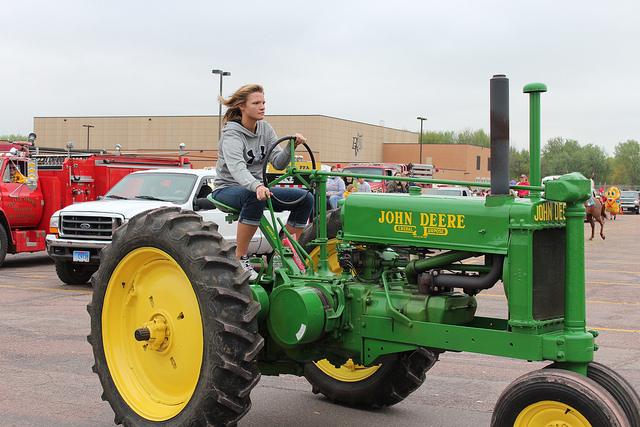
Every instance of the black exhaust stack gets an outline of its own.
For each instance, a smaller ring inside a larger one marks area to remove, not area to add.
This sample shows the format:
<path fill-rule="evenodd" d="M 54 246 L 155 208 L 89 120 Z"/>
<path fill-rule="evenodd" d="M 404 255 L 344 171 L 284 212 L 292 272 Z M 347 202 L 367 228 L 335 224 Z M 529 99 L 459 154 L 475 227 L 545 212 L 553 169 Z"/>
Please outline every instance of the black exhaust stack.
<path fill-rule="evenodd" d="M 491 153 L 491 195 L 495 196 L 500 195 L 509 195 L 509 187 L 510 183 L 509 174 L 509 80 L 505 75 L 497 74 L 492 77 L 490 84 L 490 131 Z"/>

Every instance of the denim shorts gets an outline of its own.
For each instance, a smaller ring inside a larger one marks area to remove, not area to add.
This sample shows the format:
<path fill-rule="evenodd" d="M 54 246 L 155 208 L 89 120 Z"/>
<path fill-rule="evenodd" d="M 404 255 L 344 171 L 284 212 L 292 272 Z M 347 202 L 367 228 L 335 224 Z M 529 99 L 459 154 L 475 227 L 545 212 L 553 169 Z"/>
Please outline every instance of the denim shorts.
<path fill-rule="evenodd" d="M 222 203 L 240 210 L 239 222 L 249 225 L 259 225 L 263 212 L 267 205 L 267 201 L 258 200 L 256 193 L 249 190 L 239 185 L 214 190 L 212 194 L 213 198 Z M 295 188 L 287 188 L 273 187 L 269 189 L 277 198 L 285 202 L 297 200 L 306 193 L 306 196 L 294 206 L 286 206 L 272 199 L 272 204 L 275 211 L 279 212 L 288 210 L 291 211 L 288 219 L 287 224 L 293 227 L 302 228 L 306 226 L 313 209 L 314 199 L 312 195 L 307 190 Z"/>

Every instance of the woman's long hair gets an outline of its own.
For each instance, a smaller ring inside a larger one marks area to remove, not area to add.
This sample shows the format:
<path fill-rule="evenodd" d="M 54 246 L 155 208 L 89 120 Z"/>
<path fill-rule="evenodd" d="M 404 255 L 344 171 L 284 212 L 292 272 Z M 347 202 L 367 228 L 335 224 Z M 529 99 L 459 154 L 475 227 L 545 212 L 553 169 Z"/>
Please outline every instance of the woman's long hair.
<path fill-rule="evenodd" d="M 240 107 L 246 103 L 250 94 L 256 92 L 264 94 L 263 86 L 256 84 L 247 84 L 238 89 L 237 91 L 225 100 L 221 95 L 218 95 L 219 102 L 227 108 L 227 110 L 222 121 L 223 125 L 230 121 L 243 118 Z"/>

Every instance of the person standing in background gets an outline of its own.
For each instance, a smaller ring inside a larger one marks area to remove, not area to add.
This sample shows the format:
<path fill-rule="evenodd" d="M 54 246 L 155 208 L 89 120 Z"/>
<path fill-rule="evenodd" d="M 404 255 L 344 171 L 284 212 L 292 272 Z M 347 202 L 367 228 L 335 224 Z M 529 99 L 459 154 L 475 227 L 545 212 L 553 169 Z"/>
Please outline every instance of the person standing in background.
<path fill-rule="evenodd" d="M 363 177 L 358 177 L 357 180 L 358 184 L 357 191 L 360 192 L 371 193 L 371 187 L 368 182 L 365 181 Z"/>
<path fill-rule="evenodd" d="M 520 182 L 517 183 L 517 185 L 522 186 L 529 186 L 530 184 L 527 180 L 527 176 L 523 173 L 520 177 Z M 518 196 L 519 197 L 524 197 L 529 195 L 530 194 L 529 190 L 517 190 Z"/>
<path fill-rule="evenodd" d="M 332 210 L 337 208 L 337 204 L 339 200 L 343 199 L 346 188 L 344 181 L 342 178 L 335 176 L 331 176 L 327 178 L 326 188 L 326 192 L 327 202 Z M 331 166 L 331 172 L 338 172 L 337 166 Z"/>

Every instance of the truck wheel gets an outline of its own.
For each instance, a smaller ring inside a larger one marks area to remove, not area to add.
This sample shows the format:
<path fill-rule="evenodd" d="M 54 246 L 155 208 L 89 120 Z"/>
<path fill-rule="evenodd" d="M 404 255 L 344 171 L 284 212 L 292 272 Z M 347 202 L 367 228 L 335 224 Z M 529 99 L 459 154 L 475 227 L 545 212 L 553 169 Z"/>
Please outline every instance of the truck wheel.
<path fill-rule="evenodd" d="M 244 416 L 251 406 L 249 393 L 261 378 L 255 358 L 263 346 L 263 339 L 258 333 L 256 316 L 261 306 L 254 301 L 248 283 L 249 273 L 243 270 L 235 256 L 235 247 L 224 240 L 213 223 L 205 223 L 194 213 L 171 207 L 153 210 L 137 215 L 115 232 L 112 243 L 102 250 L 100 268 L 92 278 L 93 296 L 88 309 L 91 319 L 91 334 L 87 337 L 93 348 L 95 363 L 93 370 L 98 375 L 104 391 L 102 398 L 108 401 L 115 413 L 115 422 L 126 426 L 207 425 L 234 425 Z"/>
<path fill-rule="evenodd" d="M 6 256 L 8 249 L 8 237 L 5 229 L 4 226 L 0 225 L 0 264 L 1 266 Z"/>
<path fill-rule="evenodd" d="M 623 411 L 612 396 L 605 389 L 589 378 L 574 372 L 560 369 L 547 368 L 525 374 L 511 383 L 498 399 L 493 412 L 491 426 L 498 427 L 506 426 L 527 427 L 554 425 L 568 425 L 576 427 L 601 426 L 621 427 L 630 425 Z"/>
<path fill-rule="evenodd" d="M 55 264 L 56 273 L 60 280 L 66 284 L 71 285 L 81 285 L 86 283 L 90 280 L 92 275 L 97 270 L 86 266 L 64 261 L 56 261 Z"/>
<path fill-rule="evenodd" d="M 425 379 L 425 373 L 437 362 L 437 354 L 420 347 L 417 351 L 400 353 L 396 360 L 385 362 L 379 365 L 370 367 L 357 366 L 350 361 L 338 368 L 329 363 L 326 359 L 306 365 L 304 375 L 311 385 L 313 393 L 321 393 L 335 403 L 347 404 L 353 406 L 362 406 L 372 408 L 379 408 L 393 405 L 401 401 L 422 385 Z"/>

